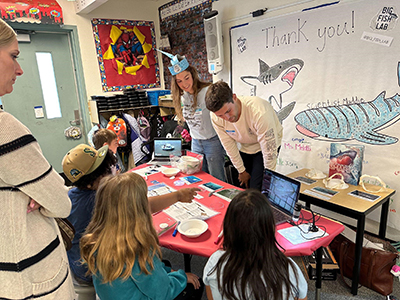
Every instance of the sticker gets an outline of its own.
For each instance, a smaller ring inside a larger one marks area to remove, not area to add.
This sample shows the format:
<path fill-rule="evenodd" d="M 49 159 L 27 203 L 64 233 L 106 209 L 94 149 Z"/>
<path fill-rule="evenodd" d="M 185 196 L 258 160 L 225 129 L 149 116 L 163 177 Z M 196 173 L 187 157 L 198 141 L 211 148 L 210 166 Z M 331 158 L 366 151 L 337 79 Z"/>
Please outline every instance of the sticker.
<path fill-rule="evenodd" d="M 174 185 L 177 186 L 182 186 L 186 183 L 184 181 L 180 180 L 176 180 L 175 182 L 174 180 Z"/>

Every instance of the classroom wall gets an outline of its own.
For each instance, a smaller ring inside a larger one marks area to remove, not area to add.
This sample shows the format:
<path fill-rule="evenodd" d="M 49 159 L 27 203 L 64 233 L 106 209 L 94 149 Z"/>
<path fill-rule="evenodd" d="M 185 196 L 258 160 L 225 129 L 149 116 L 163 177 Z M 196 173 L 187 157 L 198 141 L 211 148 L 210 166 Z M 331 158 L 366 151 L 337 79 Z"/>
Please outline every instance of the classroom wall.
<path fill-rule="evenodd" d="M 77 26 L 84 74 L 87 93 L 87 97 L 89 100 L 91 95 L 104 95 L 102 89 L 101 80 L 91 22 L 92 18 L 115 19 L 138 20 L 153 21 L 154 23 L 157 40 L 159 39 L 159 33 L 158 8 L 160 5 L 158 1 L 128 0 L 110 0 L 88 14 L 76 14 L 74 2 L 63 0 L 57 0 L 63 10 L 64 18 L 64 24 Z M 160 78 L 163 82 L 163 77 Z M 115 94 L 114 93 L 106 93 L 108 94 Z"/>
<path fill-rule="evenodd" d="M 87 15 L 76 15 L 75 10 L 74 3 L 66 0 L 58 0 L 63 9 L 64 15 L 64 23 L 68 25 L 76 25 L 78 29 L 85 80 L 88 98 L 92 95 L 97 94 L 104 94 L 102 90 L 99 70 L 92 30 L 91 21 L 92 18 L 139 20 L 154 21 L 157 42 L 159 41 L 160 33 L 159 24 L 158 7 L 170 2 L 169 0 L 146 0 L 110 0 Z M 221 19 L 223 31 L 223 44 L 225 60 L 224 66 L 224 70 L 212 78 L 214 82 L 220 79 L 230 83 L 230 48 L 229 31 L 230 27 L 248 22 L 252 22 L 267 18 L 272 18 L 297 12 L 303 9 L 317 6 L 333 2 L 333 0 L 298 0 L 294 1 L 286 0 L 249 0 L 244 3 L 242 0 L 219 0 L 212 3 L 213 9 L 218 11 Z M 396 240 L 400 240 L 400 234 L 398 230 L 389 227 L 387 236 L 392 239 Z M 367 220 L 366 229 L 375 233 L 377 231 L 378 223 L 372 220 Z M 250 13 L 262 8 L 268 8 L 264 15 L 259 17 L 253 18 Z M 163 66 L 159 65 L 160 69 L 162 88 L 164 87 L 163 78 Z M 353 224 L 356 223 L 351 219 L 343 218 L 343 221 Z M 354 0 L 341 0 L 340 3 L 351 2 Z M 161 61 L 161 56 L 159 55 L 159 61 Z"/>

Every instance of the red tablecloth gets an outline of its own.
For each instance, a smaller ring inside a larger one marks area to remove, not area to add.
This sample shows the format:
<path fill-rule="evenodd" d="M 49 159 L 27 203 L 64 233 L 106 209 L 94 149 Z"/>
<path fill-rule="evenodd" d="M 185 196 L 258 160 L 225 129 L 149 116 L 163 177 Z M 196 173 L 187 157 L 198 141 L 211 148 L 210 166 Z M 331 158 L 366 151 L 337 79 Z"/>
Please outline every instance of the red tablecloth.
<path fill-rule="evenodd" d="M 207 220 L 208 226 L 208 230 L 198 238 L 193 239 L 183 236 L 178 232 L 175 237 L 172 237 L 173 227 L 158 238 L 161 246 L 168 248 L 177 252 L 208 257 L 213 253 L 222 245 L 221 241 L 218 245 L 214 244 L 222 228 L 222 224 L 225 213 L 229 204 L 230 203 L 214 195 L 208 197 L 209 191 L 202 190 L 199 194 L 205 198 L 195 200 L 216 211 L 221 213 Z M 329 235 L 324 237 L 296 245 L 291 244 L 288 240 L 278 233 L 276 234 L 277 242 L 285 249 L 284 251 L 287 256 L 296 256 L 309 255 L 321 246 L 328 246 L 335 236 L 341 233 L 345 229 L 342 224 L 327 218 L 321 216 L 316 223 L 317 226 L 324 226 Z M 233 188 L 230 184 L 221 181 L 204 172 L 200 172 L 193 175 L 202 179 L 202 181 L 197 183 L 181 186 L 174 186 L 173 182 L 187 174 L 180 173 L 173 179 L 168 178 L 160 172 L 148 176 L 147 180 L 148 186 L 152 185 L 151 181 L 163 182 L 176 190 L 187 187 L 196 187 L 203 183 L 211 181 L 219 184 L 227 188 Z M 154 227 L 157 227 L 169 217 L 163 211 L 153 216 Z M 288 223 L 284 223 L 277 226 L 277 230 L 292 226 Z M 302 213 L 307 220 L 311 217 L 311 213 L 302 209 Z"/>

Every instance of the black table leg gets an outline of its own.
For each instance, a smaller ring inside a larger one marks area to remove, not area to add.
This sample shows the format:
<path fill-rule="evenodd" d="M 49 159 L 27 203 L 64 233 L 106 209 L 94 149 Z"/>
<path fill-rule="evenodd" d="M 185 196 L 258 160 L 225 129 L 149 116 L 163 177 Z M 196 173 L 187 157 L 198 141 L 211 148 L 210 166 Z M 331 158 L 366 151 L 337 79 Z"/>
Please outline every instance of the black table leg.
<path fill-rule="evenodd" d="M 184 256 L 184 264 L 185 272 L 191 272 L 191 261 L 192 255 L 188 254 L 183 254 Z"/>
<path fill-rule="evenodd" d="M 379 234 L 379 236 L 381 239 L 385 239 L 386 235 L 387 222 L 388 218 L 389 207 L 390 197 L 386 202 L 382 204 L 380 221 Z"/>
<path fill-rule="evenodd" d="M 353 295 L 357 295 L 358 290 L 359 278 L 360 274 L 361 260 L 362 246 L 364 233 L 365 225 L 365 215 L 363 215 L 359 217 L 357 224 L 356 240 L 355 247 L 355 258 L 353 270 L 352 286 L 351 291 Z"/>
<path fill-rule="evenodd" d="M 321 299 L 320 297 L 322 282 L 322 247 L 319 247 L 316 251 L 316 277 L 317 275 L 316 282 L 316 291 L 315 298 L 316 300 L 320 300 Z"/>

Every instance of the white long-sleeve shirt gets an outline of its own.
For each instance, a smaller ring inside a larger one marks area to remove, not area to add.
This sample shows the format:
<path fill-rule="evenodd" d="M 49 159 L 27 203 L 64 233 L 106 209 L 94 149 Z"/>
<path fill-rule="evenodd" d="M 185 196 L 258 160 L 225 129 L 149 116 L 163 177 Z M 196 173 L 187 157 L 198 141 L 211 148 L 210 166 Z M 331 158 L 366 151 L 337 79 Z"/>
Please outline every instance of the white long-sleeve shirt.
<path fill-rule="evenodd" d="M 241 173 L 246 170 L 238 150 L 248 154 L 254 154 L 262 150 L 264 163 L 264 167 L 270 169 L 274 170 L 276 166 L 277 154 L 277 149 L 281 144 L 283 128 L 274 110 L 268 101 L 258 97 L 250 96 L 242 96 L 237 98 L 241 101 L 241 113 L 240 117 L 236 123 L 231 123 L 211 113 L 212 123 L 227 153 L 236 169 Z"/>

